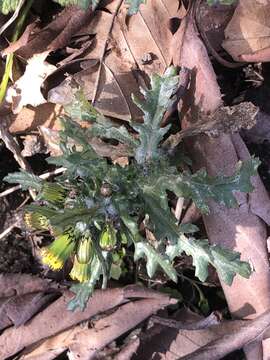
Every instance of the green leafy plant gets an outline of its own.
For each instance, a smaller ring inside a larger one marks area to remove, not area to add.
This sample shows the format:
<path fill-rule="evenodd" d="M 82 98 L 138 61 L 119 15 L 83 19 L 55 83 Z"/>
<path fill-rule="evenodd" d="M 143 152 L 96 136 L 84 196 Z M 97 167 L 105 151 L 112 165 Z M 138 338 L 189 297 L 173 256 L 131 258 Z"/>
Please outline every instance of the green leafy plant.
<path fill-rule="evenodd" d="M 49 231 L 55 239 L 52 244 L 40 250 L 43 262 L 55 270 L 61 269 L 68 258 L 72 258 L 74 264 L 69 276 L 80 282 L 72 287 L 77 296 L 69 303 L 69 308 L 84 307 L 96 284 L 102 276 L 102 288 L 106 287 L 107 279 L 113 276 L 120 278 L 123 260 L 127 249 L 134 249 L 134 260 L 145 259 L 148 274 L 151 278 L 158 268 L 162 269 L 171 280 L 177 282 L 177 273 L 174 267 L 174 260 L 184 252 L 192 257 L 197 277 L 204 282 L 208 275 L 208 264 L 213 265 L 224 282 L 231 284 L 236 273 L 247 278 L 251 275 L 250 265 L 246 262 L 241 261 L 239 253 L 215 245 L 211 246 L 207 240 L 197 240 L 192 234 L 198 229 L 193 225 L 178 226 L 169 206 L 168 194 L 193 200 L 203 213 L 209 213 L 207 202 L 210 198 L 229 207 L 238 206 L 233 191 L 249 192 L 253 189 L 249 178 L 257 173 L 258 161 L 253 158 L 239 165 L 234 175 L 230 176 L 211 177 L 203 170 L 193 173 L 181 170 L 181 163 L 176 166 L 170 152 L 163 147 L 163 141 L 170 129 L 170 125 L 161 127 L 164 114 L 171 105 L 178 87 L 179 77 L 171 66 L 162 76 L 152 75 L 150 89 L 141 90 L 144 99 L 132 98 L 144 115 L 144 123 L 130 123 L 131 131 L 125 126 L 116 126 L 108 119 L 94 109 L 85 99 L 81 91 L 74 89 L 74 101 L 66 109 L 67 115 L 61 119 L 64 128 L 61 134 L 61 148 L 63 152 L 61 156 L 49 158 L 49 163 L 65 167 L 67 171 L 53 182 L 47 182 L 36 176 L 23 171 L 9 175 L 4 179 L 11 183 L 20 183 L 24 189 L 33 188 L 38 192 L 37 203 L 26 208 L 25 222 L 31 227 L 41 231 Z M 129 165 L 121 166 L 110 159 L 99 155 L 91 144 L 98 137 L 105 147 L 110 142 L 119 143 L 129 155 Z M 92 124 L 88 129 L 82 127 L 74 119 L 88 121 Z M 152 235 L 151 240 L 146 236 L 149 231 Z"/>

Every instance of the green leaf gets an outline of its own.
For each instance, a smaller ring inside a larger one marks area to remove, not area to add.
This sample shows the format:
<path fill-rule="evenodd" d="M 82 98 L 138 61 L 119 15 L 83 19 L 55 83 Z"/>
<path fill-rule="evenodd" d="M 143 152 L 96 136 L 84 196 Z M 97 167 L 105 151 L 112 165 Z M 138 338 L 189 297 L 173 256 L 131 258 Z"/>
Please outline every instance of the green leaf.
<path fill-rule="evenodd" d="M 135 247 L 134 260 L 136 261 L 145 256 L 147 260 L 147 264 L 146 266 L 147 272 L 149 277 L 152 278 L 155 273 L 158 266 L 160 266 L 170 279 L 174 281 L 175 282 L 177 282 L 177 273 L 176 271 L 170 262 L 168 257 L 164 256 L 159 253 L 148 243 L 144 241 L 140 241 L 142 242 L 137 242 L 135 243 Z"/>
<path fill-rule="evenodd" d="M 20 2 L 20 0 L 0 0 L 0 12 L 6 15 L 10 12 L 11 12 L 15 11 L 18 6 Z"/>
<path fill-rule="evenodd" d="M 192 238 L 188 239 L 182 233 L 179 237 L 177 245 L 167 245 L 166 253 L 169 257 L 171 261 L 177 256 L 180 256 L 184 252 L 188 255 L 192 256 L 193 260 L 193 264 L 195 267 L 195 275 L 203 282 L 207 279 L 208 273 L 208 265 L 211 264 L 215 267 L 220 277 L 226 284 L 231 285 L 235 275 L 238 274 L 246 278 L 250 276 L 252 271 L 249 263 L 240 260 L 240 254 L 231 250 L 222 248 L 216 245 L 210 246 L 207 240 L 199 240 Z"/>
<path fill-rule="evenodd" d="M 161 207 L 160 203 L 157 198 L 148 194 L 144 194 L 144 199 L 146 206 L 146 211 L 149 215 L 152 222 L 154 226 L 154 233 L 156 238 L 164 241 L 167 238 L 170 242 L 175 243 L 178 239 L 178 234 L 179 230 L 176 224 L 176 219 L 171 213 L 167 205 L 167 209 Z"/>
<path fill-rule="evenodd" d="M 7 175 L 3 180 L 9 183 L 15 184 L 14 183 L 20 184 L 23 190 L 27 190 L 30 188 L 40 191 L 42 187 L 43 181 L 43 180 L 39 178 L 39 177 L 24 170 L 19 171 L 21 172 L 17 172 Z"/>
<path fill-rule="evenodd" d="M 159 145 L 165 134 L 169 131 L 170 125 L 164 128 L 160 128 L 162 120 L 166 110 L 172 103 L 172 97 L 177 90 L 179 78 L 176 74 L 176 68 L 171 67 L 166 70 L 163 76 L 155 75 L 151 76 L 151 89 L 146 89 L 148 90 L 141 89 L 141 93 L 145 96 L 143 101 L 133 96 L 133 100 L 138 107 L 144 112 L 144 124 L 132 124 L 132 126 L 139 134 L 139 138 L 140 144 L 136 151 L 135 157 L 138 163 L 141 164 L 158 159 L 160 155 Z"/>
<path fill-rule="evenodd" d="M 129 133 L 125 126 L 116 127 L 113 125 L 109 123 L 110 124 L 101 124 L 95 123 L 90 130 L 92 136 L 101 137 L 109 139 L 113 139 L 117 140 L 122 143 L 128 145 L 131 149 L 135 148 L 139 146 L 139 142 L 132 136 Z"/>
<path fill-rule="evenodd" d="M 82 121 L 87 121 L 91 122 L 96 121 L 97 118 L 102 115 L 91 105 L 91 104 L 87 99 L 82 90 L 77 88 L 72 88 L 73 96 L 71 103 L 65 105 L 64 108 L 66 114 L 72 119 L 76 119 Z"/>
<path fill-rule="evenodd" d="M 91 4 L 94 10 L 98 5 L 100 1 L 101 0 L 53 0 L 63 6 L 67 6 L 76 5 L 86 10 Z"/>
<path fill-rule="evenodd" d="M 146 2 L 146 0 L 126 0 L 126 2 L 129 6 L 128 13 L 128 15 L 132 15 L 136 14 L 139 10 L 139 8 L 141 4 L 145 4 Z"/>
<path fill-rule="evenodd" d="M 77 208 L 71 209 L 67 209 L 63 210 L 63 212 L 58 211 L 58 214 L 56 215 L 52 218 L 50 220 L 51 225 L 58 228 L 63 230 L 67 227 L 71 225 L 75 225 L 78 222 L 84 222 L 88 225 L 92 219 L 95 215 L 97 211 L 97 207 L 93 207 L 90 209 L 84 208 L 80 208 L 82 209 L 75 207 Z"/>
<path fill-rule="evenodd" d="M 251 274 L 252 270 L 249 263 L 238 260 L 240 259 L 240 253 L 231 251 L 229 249 L 225 249 L 218 246 L 212 246 L 211 251 L 213 258 L 213 264 L 218 271 L 218 273 L 221 278 L 226 284 L 231 285 L 236 272 L 240 275 L 245 278 L 249 278 Z"/>
<path fill-rule="evenodd" d="M 152 177 L 151 180 L 152 184 L 143 184 L 143 192 L 147 194 L 156 194 L 156 196 L 164 196 L 167 190 L 174 192 L 179 197 L 191 198 L 199 209 L 203 212 L 207 213 L 209 212 L 209 208 L 206 202 L 209 199 L 213 199 L 217 202 L 228 207 L 237 207 L 237 202 L 234 195 L 234 191 L 240 191 L 246 193 L 250 192 L 254 189 L 251 183 L 251 177 L 257 174 L 257 169 L 260 162 L 258 159 L 252 158 L 242 163 L 240 162 L 234 175 L 228 177 L 224 176 L 212 177 L 208 176 L 205 170 L 201 170 L 193 174 L 171 174 L 156 176 L 156 181 Z"/>
<path fill-rule="evenodd" d="M 100 261 L 99 260 L 98 256 L 94 256 L 94 257 L 91 264 L 91 277 L 89 281 L 85 283 L 77 284 L 71 287 L 71 291 L 75 293 L 77 295 L 69 302 L 68 306 L 68 310 L 75 311 L 78 307 L 82 310 L 84 310 L 87 304 L 88 299 L 89 299 L 93 292 L 96 284 L 100 277 L 102 273 L 102 266 Z"/>

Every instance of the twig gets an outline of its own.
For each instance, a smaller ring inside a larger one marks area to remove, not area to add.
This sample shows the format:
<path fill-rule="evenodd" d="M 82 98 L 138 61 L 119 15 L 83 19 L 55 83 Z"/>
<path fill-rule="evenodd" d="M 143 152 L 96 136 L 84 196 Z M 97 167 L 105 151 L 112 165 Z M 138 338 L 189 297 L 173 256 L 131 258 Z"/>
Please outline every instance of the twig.
<path fill-rule="evenodd" d="M 12 230 L 17 226 L 18 222 L 16 222 L 14 223 L 6 229 L 0 234 L 0 240 L 4 239 L 9 233 L 11 233 Z"/>
<path fill-rule="evenodd" d="M 109 37 L 112 30 L 113 29 L 114 21 L 123 2 L 123 0 L 118 0 L 115 10 L 112 16 L 111 22 L 109 27 L 108 32 L 106 35 L 106 39 L 100 58 L 100 62 L 99 66 L 96 80 L 95 84 L 94 91 L 92 98 L 92 104 L 94 107 L 96 99 L 99 85 L 100 82 L 101 72 L 102 67 L 105 55 L 109 41 Z"/>
<path fill-rule="evenodd" d="M 8 149 L 12 152 L 16 161 L 17 161 L 21 168 L 27 171 L 32 172 L 30 165 L 28 163 L 21 154 L 21 151 L 19 145 L 7 129 L 5 122 L 2 122 L 0 126 L 0 137 L 3 141 Z"/>
<path fill-rule="evenodd" d="M 49 177 L 63 173 L 63 172 L 67 170 L 63 167 L 62 167 L 50 172 L 47 172 L 39 176 L 42 179 L 48 179 Z M 21 189 L 21 185 L 17 185 L 15 186 L 10 188 L 0 193 L 0 198 L 4 197 L 20 189 Z"/>
<path fill-rule="evenodd" d="M 175 216 L 177 220 L 177 222 L 179 222 L 181 217 L 182 212 L 184 203 L 184 199 L 183 197 L 179 197 L 177 201 L 177 202 L 175 210 Z"/>
<path fill-rule="evenodd" d="M 164 318 L 157 316 L 152 316 L 151 319 L 154 323 L 156 323 L 172 328 L 180 330 L 202 330 L 214 325 L 218 325 L 220 323 L 220 319 L 217 313 L 213 312 L 208 317 L 204 318 L 203 319 L 196 322 L 190 323 L 178 321 L 172 319 Z"/>

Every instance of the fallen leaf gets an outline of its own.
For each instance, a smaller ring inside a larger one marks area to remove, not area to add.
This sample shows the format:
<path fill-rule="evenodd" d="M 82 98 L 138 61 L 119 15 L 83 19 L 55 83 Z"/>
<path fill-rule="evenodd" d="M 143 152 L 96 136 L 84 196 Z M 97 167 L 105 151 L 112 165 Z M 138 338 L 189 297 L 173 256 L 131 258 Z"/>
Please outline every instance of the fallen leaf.
<path fill-rule="evenodd" d="M 52 129 L 57 130 L 61 130 L 61 125 L 59 120 L 59 116 L 63 114 L 64 111 L 62 106 L 49 103 L 45 103 L 36 107 L 25 107 L 17 114 L 9 113 L 8 116 L 9 131 L 12 133 L 26 133 L 36 129 L 40 126 L 43 125 Z"/>
<path fill-rule="evenodd" d="M 0 274 L 0 298 L 4 298 L 16 295 L 23 295 L 29 293 L 46 291 L 50 288 L 52 288 L 52 283 L 48 280 L 27 274 Z"/>
<path fill-rule="evenodd" d="M 211 359 L 216 360 L 220 359 L 234 351 L 240 349 L 248 344 L 254 346 L 256 340 L 260 341 L 269 326 L 270 322 L 269 310 L 252 321 L 234 320 L 236 321 L 224 321 L 217 325 L 211 326 L 202 330 L 186 330 L 184 329 L 179 331 L 158 325 L 154 326 L 141 335 L 137 341 L 137 345 L 136 354 L 131 358 L 134 360 L 148 360 L 154 352 L 159 360 L 206 360 Z M 189 326 L 194 322 L 200 321 L 201 317 L 196 314 L 184 309 L 180 311 L 176 314 L 176 318 L 182 322 L 186 321 Z M 250 359 L 260 359 L 261 353 L 255 353 L 258 356 L 250 357 Z M 118 355 L 115 360 L 119 360 L 122 358 Z"/>
<path fill-rule="evenodd" d="M 35 55 L 29 60 L 24 73 L 22 77 L 17 80 L 14 85 L 8 88 L 6 97 L 6 101 L 12 104 L 12 109 L 15 114 L 19 113 L 24 106 L 27 105 L 37 106 L 46 102 L 47 102 L 43 96 L 41 92 L 41 86 L 44 81 L 48 75 L 52 73 L 56 68 L 54 65 L 52 65 L 45 61 L 46 57 L 48 56 L 48 52 Z M 31 92 L 29 86 L 31 83 Z"/>
<path fill-rule="evenodd" d="M 228 53 L 237 61 L 269 61 L 269 54 L 270 40 L 270 19 L 268 15 L 270 11 L 270 4 L 268 0 L 264 2 L 256 0 L 240 0 L 234 14 L 225 31 L 225 41 L 223 42 L 223 46 Z"/>
<path fill-rule="evenodd" d="M 270 288 L 270 276 L 266 240 L 266 226 L 256 214 L 252 213 L 250 196 L 238 195 L 238 201 L 240 205 L 238 209 L 229 209 L 210 201 L 210 216 L 203 217 L 209 239 L 212 244 L 217 244 L 240 252 L 243 258 L 249 260 L 253 264 L 255 271 L 249 280 L 236 278 L 230 287 L 221 283 L 232 315 L 239 318 L 253 318 L 270 308 L 269 294 Z M 196 124 L 200 111 L 213 112 L 217 110 L 221 103 L 220 92 L 212 66 L 207 57 L 206 50 L 189 23 L 186 28 L 186 33 L 180 35 L 185 37 L 182 48 L 174 55 L 175 65 L 192 68 L 194 73 L 193 86 L 183 105 L 186 116 L 181 122 L 185 129 Z M 222 135 L 217 138 L 211 138 L 204 135 L 200 135 L 187 142 L 187 147 L 193 162 L 193 170 L 204 167 L 210 175 L 214 176 L 219 174 L 230 175 L 235 171 L 235 166 L 239 159 L 240 151 L 236 150 L 230 135 Z M 256 191 L 265 192 L 265 189 L 258 189 L 264 186 L 259 181 L 254 183 Z M 246 349 L 247 354 L 255 349 Z M 258 344 L 257 350 L 263 345 Z M 266 355 L 270 353 L 266 349 Z"/>
<path fill-rule="evenodd" d="M 29 320 L 50 302 L 58 296 L 57 292 L 51 293 L 36 292 L 22 295 L 16 295 L 11 297 L 5 298 L 0 298 L 1 305 L 0 308 L 0 331 L 12 325 L 18 327 L 25 324 Z"/>
<path fill-rule="evenodd" d="M 164 306 L 174 303 L 167 295 L 163 294 L 136 286 L 128 286 L 121 289 L 96 290 L 90 299 L 84 311 L 71 312 L 67 312 L 66 308 L 68 303 L 74 295 L 70 291 L 65 291 L 63 295 L 51 305 L 34 317 L 32 321 L 18 328 L 11 328 L 6 330 L 0 337 L 0 358 L 4 359 L 15 354 L 24 348 L 39 341 L 59 333 L 73 326 L 98 314 L 109 310 L 129 301 L 133 298 L 139 299 L 148 298 L 158 302 Z"/>
<path fill-rule="evenodd" d="M 123 5 L 114 20 L 115 2 L 110 3 L 110 13 L 104 10 L 96 11 L 94 17 L 87 26 L 83 27 L 78 35 L 87 33 L 95 36 L 92 48 L 86 56 L 87 59 L 100 60 L 99 65 L 81 71 L 71 76 L 83 89 L 88 100 L 94 100 L 95 105 L 103 114 L 125 120 L 139 120 L 142 114 L 131 100 L 130 93 L 138 94 L 139 85 L 144 85 L 147 80 L 145 76 L 154 73 L 163 73 L 170 63 L 170 54 L 169 49 L 172 36 L 168 26 L 170 17 L 177 13 L 179 2 L 170 0 L 168 4 L 163 0 L 149 0 L 140 10 L 137 15 L 127 19 L 127 8 Z M 65 101 L 65 94 L 71 92 L 66 90 L 68 79 L 64 83 L 49 91 L 49 101 L 54 102 L 55 93 L 62 94 L 61 98 Z M 107 50 L 103 60 L 104 45 Z M 110 35 L 110 28 L 113 21 L 113 27 Z"/>

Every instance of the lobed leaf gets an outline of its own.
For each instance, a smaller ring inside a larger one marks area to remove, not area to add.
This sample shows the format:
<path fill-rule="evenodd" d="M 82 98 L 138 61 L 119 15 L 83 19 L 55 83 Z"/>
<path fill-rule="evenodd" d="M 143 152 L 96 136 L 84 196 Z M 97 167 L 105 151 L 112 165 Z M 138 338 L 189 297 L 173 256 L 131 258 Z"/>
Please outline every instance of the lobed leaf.
<path fill-rule="evenodd" d="M 166 253 L 169 257 L 171 261 L 177 256 L 180 256 L 184 252 L 188 255 L 192 256 L 193 260 L 193 264 L 195 267 L 195 275 L 202 281 L 206 281 L 208 274 L 208 265 L 210 264 L 215 267 L 220 277 L 226 284 L 231 285 L 235 275 L 238 274 L 246 278 L 250 277 L 252 271 L 249 263 L 240 260 L 240 254 L 231 250 L 222 248 L 216 245 L 210 246 L 207 240 L 199 240 L 192 238 L 188 239 L 182 233 L 179 237 L 177 244 L 167 246 Z"/>
<path fill-rule="evenodd" d="M 179 78 L 176 74 L 176 69 L 173 67 L 169 67 L 166 71 L 163 76 L 155 75 L 151 76 L 151 89 L 145 90 L 141 89 L 141 93 L 145 96 L 143 101 L 133 96 L 133 101 L 144 113 L 144 124 L 132 124 L 132 126 L 139 134 L 139 138 L 140 144 L 136 151 L 135 157 L 138 163 L 141 164 L 155 160 L 160 157 L 159 145 L 165 134 L 169 131 L 170 125 L 169 125 L 161 129 L 161 123 L 165 112 L 172 103 L 172 97 L 177 90 Z"/>
<path fill-rule="evenodd" d="M 145 4 L 146 2 L 146 0 L 126 0 L 126 2 L 129 6 L 128 13 L 128 15 L 132 15 L 136 14 L 139 10 L 139 8 L 141 4 Z"/>
<path fill-rule="evenodd" d="M 203 212 L 207 213 L 209 212 L 209 208 L 207 204 L 207 200 L 212 199 L 219 203 L 228 207 L 234 207 L 238 205 L 234 195 L 234 191 L 240 191 L 246 193 L 250 192 L 254 189 L 251 183 L 251 177 L 257 174 L 257 169 L 260 163 L 258 159 L 252 158 L 242 163 L 240 162 L 234 175 L 226 177 L 227 176 L 210 177 L 205 170 L 201 170 L 193 174 L 172 174 L 162 175 L 162 170 L 159 178 L 156 174 L 156 179 L 151 178 L 152 184 L 143 184 L 143 193 L 150 193 L 160 197 L 165 195 L 167 190 L 174 192 L 179 197 L 191 198 L 199 209 Z"/>
<path fill-rule="evenodd" d="M 142 242 L 136 242 L 135 245 L 134 260 L 136 261 L 145 256 L 147 260 L 146 268 L 147 270 L 148 275 L 151 279 L 153 277 L 156 271 L 158 266 L 160 266 L 170 279 L 174 281 L 175 282 L 177 282 L 177 273 L 176 271 L 170 262 L 168 257 L 161 254 L 153 248 L 150 244 L 145 241 L 140 241 Z"/>
<path fill-rule="evenodd" d="M 39 177 L 24 170 L 22 170 L 19 172 L 12 173 L 7 175 L 3 180 L 9 183 L 15 184 L 20 184 L 23 190 L 27 190 L 30 188 L 40 191 L 42 187 L 43 181 L 43 180 L 39 178 Z"/>

